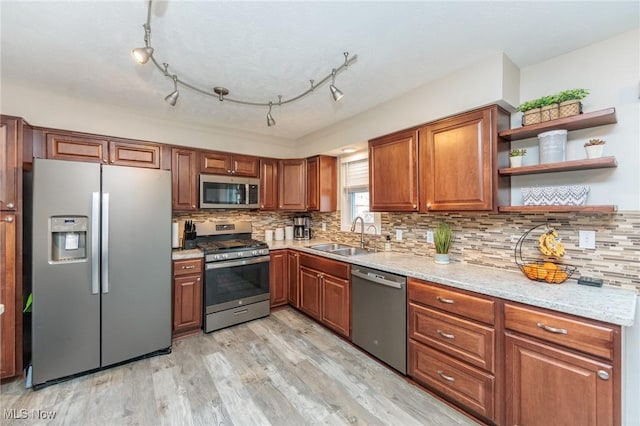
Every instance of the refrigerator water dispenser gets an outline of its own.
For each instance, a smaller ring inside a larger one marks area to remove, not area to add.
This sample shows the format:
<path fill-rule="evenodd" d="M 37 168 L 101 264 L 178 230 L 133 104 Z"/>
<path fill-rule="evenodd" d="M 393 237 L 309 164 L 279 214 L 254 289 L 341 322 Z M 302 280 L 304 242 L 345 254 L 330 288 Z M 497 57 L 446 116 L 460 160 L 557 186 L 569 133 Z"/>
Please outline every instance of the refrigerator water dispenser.
<path fill-rule="evenodd" d="M 64 217 L 50 217 L 51 246 L 50 261 L 53 263 L 86 260 L 87 256 L 86 243 L 88 217 L 66 216 Z"/>

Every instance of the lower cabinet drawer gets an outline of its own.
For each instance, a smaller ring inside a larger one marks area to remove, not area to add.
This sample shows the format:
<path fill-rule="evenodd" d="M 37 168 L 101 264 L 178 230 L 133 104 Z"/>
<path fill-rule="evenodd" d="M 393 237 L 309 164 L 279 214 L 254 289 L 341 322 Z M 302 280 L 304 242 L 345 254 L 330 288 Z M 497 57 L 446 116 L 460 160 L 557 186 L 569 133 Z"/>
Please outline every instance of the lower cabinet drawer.
<path fill-rule="evenodd" d="M 491 327 L 450 315 L 412 303 L 409 303 L 409 337 L 413 339 L 429 345 L 439 350 L 471 364 L 493 373 L 495 372 L 495 358 L 494 354 L 495 340 L 495 330 Z"/>
<path fill-rule="evenodd" d="M 494 376 L 477 369 L 413 340 L 409 340 L 409 375 L 417 381 L 440 392 L 472 411 L 490 420 L 494 420 L 494 398 L 495 380 Z"/>

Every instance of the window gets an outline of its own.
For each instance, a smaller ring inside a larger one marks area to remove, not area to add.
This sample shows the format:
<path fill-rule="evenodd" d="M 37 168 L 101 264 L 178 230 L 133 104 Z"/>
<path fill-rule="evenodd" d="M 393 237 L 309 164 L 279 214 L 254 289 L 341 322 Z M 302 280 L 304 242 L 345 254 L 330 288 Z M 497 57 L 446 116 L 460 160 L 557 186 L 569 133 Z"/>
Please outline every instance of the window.
<path fill-rule="evenodd" d="M 342 186 L 341 230 L 349 232 L 354 219 L 359 216 L 363 218 L 365 225 L 365 233 L 373 234 L 375 233 L 380 234 L 380 213 L 369 212 L 369 197 L 368 158 L 360 154 L 341 159 L 342 164 L 341 168 Z M 356 231 L 360 231 L 360 222 L 358 222 Z"/>

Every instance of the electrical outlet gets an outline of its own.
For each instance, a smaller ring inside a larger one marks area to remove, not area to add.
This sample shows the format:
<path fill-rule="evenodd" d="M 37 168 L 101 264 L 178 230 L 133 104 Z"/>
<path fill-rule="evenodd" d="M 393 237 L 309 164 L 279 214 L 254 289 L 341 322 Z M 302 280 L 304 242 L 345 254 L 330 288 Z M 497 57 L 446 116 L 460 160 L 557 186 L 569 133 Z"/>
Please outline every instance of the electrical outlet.
<path fill-rule="evenodd" d="M 403 237 L 403 231 L 399 229 L 397 229 L 396 232 L 396 240 L 398 241 L 402 241 Z"/>
<path fill-rule="evenodd" d="M 426 241 L 428 243 L 433 244 L 434 242 L 434 235 L 433 231 L 427 231 L 425 235 Z"/>
<path fill-rule="evenodd" d="M 586 249 L 596 249 L 595 243 L 596 235 L 595 231 L 579 230 L 579 247 Z"/>
<path fill-rule="evenodd" d="M 323 222 L 322 221 L 321 226 L 322 231 L 326 231 L 326 224 L 327 223 Z"/>

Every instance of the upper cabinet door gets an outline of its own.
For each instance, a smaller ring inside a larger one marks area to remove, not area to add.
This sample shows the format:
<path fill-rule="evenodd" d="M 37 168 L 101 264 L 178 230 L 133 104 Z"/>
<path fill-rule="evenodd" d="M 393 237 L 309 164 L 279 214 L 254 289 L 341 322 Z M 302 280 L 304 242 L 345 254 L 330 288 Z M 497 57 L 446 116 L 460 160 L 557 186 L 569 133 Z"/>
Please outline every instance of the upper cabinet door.
<path fill-rule="evenodd" d="M 284 210 L 304 211 L 306 208 L 306 159 L 287 159 L 285 160 L 279 160 L 278 183 L 278 189 L 279 209 Z"/>
<path fill-rule="evenodd" d="M 260 160 L 260 210 L 278 210 L 278 159 L 262 158 Z"/>
<path fill-rule="evenodd" d="M 307 211 L 334 212 L 337 208 L 337 158 L 325 155 L 307 158 Z"/>
<path fill-rule="evenodd" d="M 249 177 L 258 177 L 259 173 L 259 158 L 257 157 L 220 152 L 206 151 L 200 154 L 200 171 L 204 173 L 230 175 Z"/>
<path fill-rule="evenodd" d="M 418 146 L 416 129 L 411 129 L 385 136 L 369 141 L 369 176 L 370 210 L 390 212 L 395 211 L 418 211 Z"/>
<path fill-rule="evenodd" d="M 108 162 L 108 141 L 105 139 L 76 135 L 69 133 L 46 133 L 46 142 L 47 158 L 51 159 L 106 163 Z"/>
<path fill-rule="evenodd" d="M 133 143 L 117 141 L 111 141 L 109 144 L 109 155 L 111 164 L 116 165 L 128 166 L 160 169 L 160 145 L 154 144 Z"/>
<path fill-rule="evenodd" d="M 197 152 L 194 150 L 179 148 L 172 148 L 172 167 L 171 171 L 172 177 L 172 209 L 175 211 L 192 211 L 197 209 L 198 203 L 198 182 L 196 170 L 197 164 Z"/>
<path fill-rule="evenodd" d="M 497 208 L 496 198 L 493 193 L 496 182 L 497 170 L 494 165 L 495 145 L 491 140 L 496 138 L 492 118 L 492 109 L 485 109 L 464 114 L 427 125 L 420 129 L 420 163 L 421 211 L 426 212 L 430 211 L 493 210 Z"/>
<path fill-rule="evenodd" d="M 2 121 L 0 127 L 0 135 L 1 139 L 0 152 L 0 210 L 5 211 L 16 211 L 18 208 L 18 198 L 19 192 L 18 188 L 20 180 L 19 175 L 19 169 L 22 164 L 19 159 L 19 148 L 21 145 L 19 142 L 19 134 L 22 124 L 22 120 L 2 116 Z"/>

